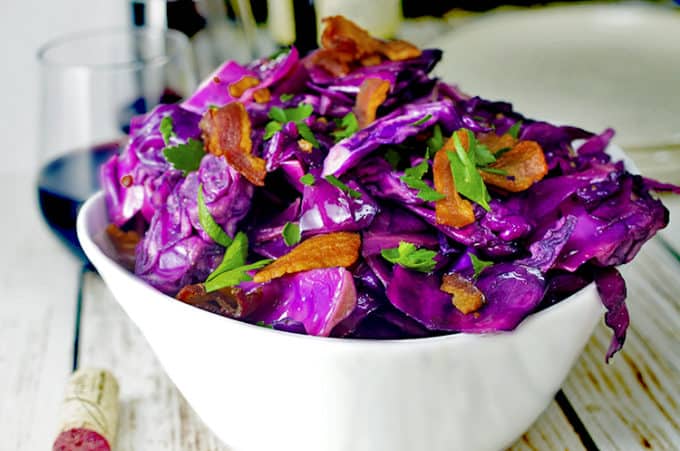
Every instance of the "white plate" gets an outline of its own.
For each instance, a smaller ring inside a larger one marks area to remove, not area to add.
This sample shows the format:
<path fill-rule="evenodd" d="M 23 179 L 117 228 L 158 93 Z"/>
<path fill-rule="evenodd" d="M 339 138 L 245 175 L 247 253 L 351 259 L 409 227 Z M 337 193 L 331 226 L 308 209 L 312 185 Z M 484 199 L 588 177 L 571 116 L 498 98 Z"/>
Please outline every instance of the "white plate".
<path fill-rule="evenodd" d="M 625 147 L 657 146 L 680 143 L 680 13 L 671 9 L 637 4 L 616 5 L 576 5 L 493 13 L 463 25 L 428 45 L 444 49 L 444 58 L 435 72 L 445 80 L 458 84 L 466 92 L 488 98 L 511 101 L 517 110 L 527 116 L 561 123 L 577 125 L 596 132 L 611 126 L 617 130 L 616 142 Z"/>

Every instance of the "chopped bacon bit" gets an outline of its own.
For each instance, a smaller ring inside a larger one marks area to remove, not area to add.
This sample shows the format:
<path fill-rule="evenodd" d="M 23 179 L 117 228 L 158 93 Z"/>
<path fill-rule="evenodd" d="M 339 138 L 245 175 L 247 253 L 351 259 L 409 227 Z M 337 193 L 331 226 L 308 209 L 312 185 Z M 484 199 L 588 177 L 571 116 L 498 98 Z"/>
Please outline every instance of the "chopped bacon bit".
<path fill-rule="evenodd" d="M 130 174 L 122 176 L 120 181 L 121 185 L 127 188 L 133 185 L 133 178 Z"/>
<path fill-rule="evenodd" d="M 211 292 L 207 292 L 203 283 L 184 286 L 176 296 L 177 299 L 188 304 L 196 306 L 209 311 L 233 318 L 242 318 L 247 316 L 258 308 L 262 300 L 261 291 L 257 290 L 251 293 L 245 293 L 243 289 L 236 287 L 227 287 Z"/>
<path fill-rule="evenodd" d="M 508 134 L 504 134 L 500 136 L 492 132 L 490 133 L 483 133 L 478 135 L 477 138 L 478 142 L 486 146 L 494 154 L 500 150 L 505 149 L 510 149 L 515 146 L 518 140 L 512 136 Z"/>
<path fill-rule="evenodd" d="M 313 144 L 308 141 L 304 139 L 300 139 L 299 141 L 298 139 L 298 145 L 301 151 L 308 153 L 311 153 L 313 149 Z"/>
<path fill-rule="evenodd" d="M 422 53 L 418 48 L 405 41 L 385 41 L 373 37 L 365 30 L 353 22 L 341 16 L 331 16 L 323 19 L 324 28 L 321 38 L 321 48 L 312 54 L 306 61 L 307 66 L 311 65 L 321 67 L 332 75 L 338 77 L 345 76 L 354 68 L 362 66 L 370 66 L 378 64 L 386 59 L 395 61 L 417 57 Z"/>
<path fill-rule="evenodd" d="M 372 55 L 364 57 L 360 60 L 361 65 L 365 67 L 373 66 L 381 63 L 382 59 L 379 55 L 375 54 L 377 55 Z"/>
<path fill-rule="evenodd" d="M 232 102 L 222 107 L 206 111 L 199 125 L 202 131 L 206 149 L 211 153 L 217 156 L 224 156 L 231 166 L 253 184 L 259 186 L 264 186 L 264 180 L 266 173 L 265 160 L 252 155 L 251 123 L 244 105 L 239 102 Z"/>
<path fill-rule="evenodd" d="M 433 175 L 435 190 L 447 197 L 435 202 L 436 219 L 438 223 L 454 227 L 463 227 L 473 223 L 475 219 L 474 212 L 472 205 L 468 200 L 464 199 L 458 194 L 453 176 L 447 151 L 454 151 L 453 136 L 445 144 L 435 155 L 433 165 Z M 469 145 L 468 136 L 465 131 L 461 130 L 456 132 L 462 144 L 467 151 Z"/>
<path fill-rule="evenodd" d="M 373 54 L 378 52 L 381 46 L 382 41 L 371 36 L 367 31 L 351 21 L 342 16 L 332 16 L 321 19 L 324 25 L 324 29 L 321 38 L 322 47 L 326 49 L 331 49 L 351 55 L 353 55 L 354 59 L 358 59 L 364 56 Z"/>
<path fill-rule="evenodd" d="M 260 104 L 269 102 L 271 99 L 271 94 L 268 88 L 260 88 L 262 89 L 258 89 L 253 92 L 253 97 L 255 101 L 255 102 L 260 103 Z"/>
<path fill-rule="evenodd" d="M 360 234 L 344 232 L 336 232 L 317 236 L 307 239 L 295 247 L 287 254 L 279 258 L 258 272 L 252 279 L 256 282 L 261 283 L 290 274 L 313 269 L 336 267 L 349 267 L 357 261 L 361 244 Z"/>
<path fill-rule="evenodd" d="M 511 192 L 519 192 L 527 189 L 536 182 L 541 180 L 548 173 L 548 168 L 542 148 L 536 141 L 520 141 L 512 147 L 512 149 L 500 156 L 496 162 L 490 165 L 491 168 L 498 169 L 505 171 L 508 175 L 494 174 L 484 171 L 480 171 L 484 182 Z"/>
<path fill-rule="evenodd" d="M 106 229 L 106 233 L 114 247 L 116 251 L 116 259 L 124 266 L 129 269 L 134 269 L 135 263 L 135 250 L 137 245 L 141 239 L 140 235 L 135 231 L 124 231 L 122 230 L 114 224 L 109 224 Z"/>
<path fill-rule="evenodd" d="M 353 60 L 352 55 L 329 49 L 319 49 L 312 54 L 305 61 L 305 65 L 308 69 L 312 66 L 318 66 L 320 67 L 335 77 L 342 77 L 346 75 L 350 72 L 350 64 Z"/>
<path fill-rule="evenodd" d="M 401 40 L 394 40 L 392 41 L 383 42 L 380 48 L 380 52 L 392 61 L 398 61 L 417 57 L 421 55 L 421 50 L 409 42 Z"/>
<path fill-rule="evenodd" d="M 255 77 L 248 75 L 246 75 L 239 80 L 229 85 L 229 94 L 234 98 L 240 98 L 244 93 L 247 89 L 257 86 L 261 81 Z"/>
<path fill-rule="evenodd" d="M 442 279 L 440 290 L 452 295 L 452 303 L 458 310 L 464 314 L 475 312 L 481 308 L 485 302 L 483 293 L 469 280 L 456 273 L 445 274 Z"/>
<path fill-rule="evenodd" d="M 370 124 L 375 120 L 378 107 L 386 100 L 391 85 L 389 81 L 378 78 L 369 77 L 364 80 L 361 85 L 357 96 L 354 111 L 360 128 L 364 128 Z"/>

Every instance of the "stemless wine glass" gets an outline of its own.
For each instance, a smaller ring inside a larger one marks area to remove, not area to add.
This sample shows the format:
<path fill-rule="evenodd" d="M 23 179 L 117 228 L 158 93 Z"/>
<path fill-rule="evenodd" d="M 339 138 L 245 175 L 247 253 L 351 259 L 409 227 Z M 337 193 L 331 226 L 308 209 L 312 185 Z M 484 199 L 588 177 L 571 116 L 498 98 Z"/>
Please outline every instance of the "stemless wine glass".
<path fill-rule="evenodd" d="M 98 189 L 98 170 L 100 165 L 112 155 L 118 152 L 124 143 L 130 118 L 135 115 L 145 113 L 159 103 L 173 103 L 190 93 L 197 86 L 190 44 L 186 36 L 178 31 L 146 28 L 98 30 L 73 34 L 49 42 L 38 51 L 41 74 L 41 117 L 36 131 L 40 134 L 38 155 L 41 168 L 37 178 L 38 198 L 45 221 L 66 246 L 78 257 L 87 261 L 79 246 L 75 231 L 77 212 L 83 202 Z"/>

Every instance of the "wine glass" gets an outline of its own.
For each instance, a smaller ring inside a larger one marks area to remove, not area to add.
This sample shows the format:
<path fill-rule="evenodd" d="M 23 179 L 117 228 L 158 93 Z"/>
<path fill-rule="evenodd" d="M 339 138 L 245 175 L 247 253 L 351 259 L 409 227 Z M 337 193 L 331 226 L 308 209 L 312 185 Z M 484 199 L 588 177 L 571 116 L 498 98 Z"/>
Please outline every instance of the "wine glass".
<path fill-rule="evenodd" d="M 45 221 L 57 236 L 75 256 L 87 261 L 78 243 L 75 230 L 77 212 L 83 202 L 99 188 L 98 171 L 101 164 L 119 151 L 124 144 L 131 116 L 145 113 L 159 103 L 173 103 L 190 93 L 197 86 L 190 44 L 186 36 L 178 31 L 146 28 L 126 29 L 104 29 L 68 35 L 49 42 L 38 51 L 41 74 L 41 115 L 38 125 L 39 141 L 38 160 L 41 167 L 37 179 L 38 200 Z"/>

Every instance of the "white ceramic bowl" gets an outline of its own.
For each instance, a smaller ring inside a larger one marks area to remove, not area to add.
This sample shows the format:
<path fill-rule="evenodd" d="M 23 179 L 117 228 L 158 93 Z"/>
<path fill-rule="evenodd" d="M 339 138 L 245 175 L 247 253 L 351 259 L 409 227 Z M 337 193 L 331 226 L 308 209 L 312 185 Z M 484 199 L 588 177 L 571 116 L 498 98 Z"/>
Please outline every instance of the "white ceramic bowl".
<path fill-rule="evenodd" d="M 234 451 L 407 451 L 496 450 L 508 446 L 522 434 L 549 404 L 601 317 L 602 307 L 592 284 L 563 302 L 528 317 L 513 332 L 483 335 L 460 334 L 433 338 L 383 341 L 319 338 L 276 331 L 225 318 L 185 304 L 158 292 L 107 257 L 101 238 L 108 221 L 102 192 L 87 200 L 78 217 L 78 234 L 82 247 L 126 312 L 143 333 L 170 377 L 204 422 Z"/>

